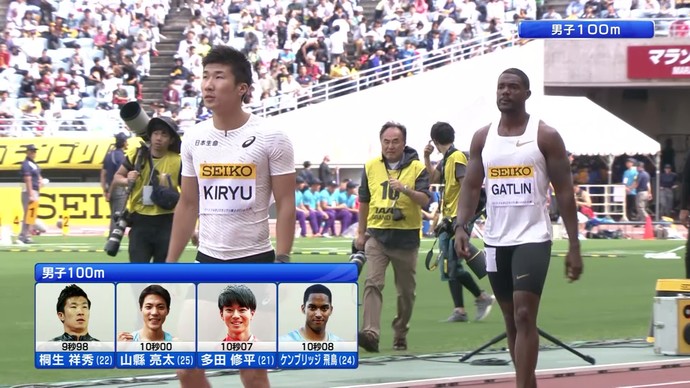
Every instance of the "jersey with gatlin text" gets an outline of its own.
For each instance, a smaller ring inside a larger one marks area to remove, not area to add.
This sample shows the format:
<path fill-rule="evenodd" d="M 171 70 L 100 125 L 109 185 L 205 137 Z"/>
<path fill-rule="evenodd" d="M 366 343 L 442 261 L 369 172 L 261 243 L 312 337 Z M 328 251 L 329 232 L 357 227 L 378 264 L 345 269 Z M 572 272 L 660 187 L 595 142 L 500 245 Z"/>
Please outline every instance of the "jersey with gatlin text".
<path fill-rule="evenodd" d="M 485 175 L 485 186 L 487 197 L 487 216 L 484 234 L 485 244 L 492 246 L 508 246 L 549 241 L 552 237 L 552 228 L 548 212 L 547 202 L 549 183 L 545 158 L 538 146 L 537 138 L 540 120 L 532 115 L 529 120 L 524 133 L 519 136 L 502 136 L 498 134 L 499 119 L 490 125 L 482 153 Z"/>

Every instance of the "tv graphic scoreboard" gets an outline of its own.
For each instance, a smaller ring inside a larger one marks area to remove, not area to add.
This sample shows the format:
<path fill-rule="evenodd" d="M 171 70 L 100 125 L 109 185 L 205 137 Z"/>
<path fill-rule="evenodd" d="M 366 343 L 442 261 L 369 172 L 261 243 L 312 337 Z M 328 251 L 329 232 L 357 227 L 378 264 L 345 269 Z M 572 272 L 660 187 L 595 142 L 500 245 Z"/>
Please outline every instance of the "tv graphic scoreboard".
<path fill-rule="evenodd" d="M 188 368 L 227 369 L 257 368 L 262 369 L 317 369 L 358 368 L 357 342 L 358 308 L 357 268 L 355 264 L 307 264 L 299 263 L 279 265 L 253 264 L 218 265 L 188 264 L 85 264 L 44 263 L 35 265 L 35 367 L 39 369 L 78 369 L 101 368 L 177 369 Z M 312 332 L 326 333 L 324 341 L 310 341 L 304 338 L 305 326 Z M 152 333 L 157 333 L 159 341 L 151 341 Z"/>

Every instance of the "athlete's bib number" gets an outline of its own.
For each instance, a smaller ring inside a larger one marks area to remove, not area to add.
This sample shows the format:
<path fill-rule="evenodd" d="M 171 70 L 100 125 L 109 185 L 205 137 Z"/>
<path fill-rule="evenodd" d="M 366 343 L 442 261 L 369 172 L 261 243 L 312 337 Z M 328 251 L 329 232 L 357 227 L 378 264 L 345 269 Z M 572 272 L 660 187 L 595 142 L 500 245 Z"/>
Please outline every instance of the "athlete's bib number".
<path fill-rule="evenodd" d="M 534 205 L 535 201 L 534 198 L 536 186 L 533 166 L 516 166 L 490 167 L 487 176 L 487 205 L 497 207 Z"/>
<path fill-rule="evenodd" d="M 256 168 L 254 164 L 202 164 L 200 168 L 199 179 L 200 213 L 205 214 L 225 214 L 241 212 L 252 209 L 256 198 Z"/>

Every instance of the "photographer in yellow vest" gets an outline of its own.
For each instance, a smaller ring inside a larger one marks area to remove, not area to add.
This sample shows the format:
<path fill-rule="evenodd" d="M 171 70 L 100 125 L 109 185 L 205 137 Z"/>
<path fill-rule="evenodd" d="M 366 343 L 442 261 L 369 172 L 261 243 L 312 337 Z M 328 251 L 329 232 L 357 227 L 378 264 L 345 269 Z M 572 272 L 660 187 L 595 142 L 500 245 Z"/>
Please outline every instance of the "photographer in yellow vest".
<path fill-rule="evenodd" d="M 442 257 L 449 265 L 438 264 L 441 271 L 441 280 L 448 281 L 450 293 L 454 304 L 454 310 L 446 322 L 468 322 L 468 316 L 465 310 L 463 291 L 465 287 L 475 298 L 476 313 L 475 320 L 479 321 L 484 319 L 490 312 L 494 299 L 481 289 L 469 271 L 465 270 L 462 264 L 464 260 L 458 257 L 454 248 L 454 231 L 443 226 L 451 225 L 456 218 L 459 196 L 468 161 L 464 153 L 454 147 L 455 130 L 448 122 L 438 122 L 432 126 L 430 133 L 431 140 L 424 150 L 424 160 L 426 168 L 430 175 L 430 181 L 434 184 L 441 184 L 441 211 L 443 219 L 447 219 L 451 221 L 439 223 L 440 227 L 436 231 Z M 434 168 L 431 163 L 430 156 L 435 148 L 443 155 L 443 159 Z"/>
<path fill-rule="evenodd" d="M 416 267 L 420 242 L 420 232 L 422 225 L 422 208 L 430 202 L 429 175 L 414 149 L 406 145 L 407 128 L 399 123 L 388 122 L 379 130 L 382 154 L 366 163 L 359 191 L 359 222 L 355 246 L 359 250 L 363 250 L 367 259 L 367 272 L 363 300 L 363 315 L 362 328 L 358 336 L 359 346 L 370 352 L 378 352 L 381 325 L 382 295 L 388 263 L 392 264 L 395 274 L 395 284 L 398 296 L 397 315 L 391 324 L 394 331 L 393 350 L 406 350 L 408 327 L 415 299 L 416 279 Z"/>
<path fill-rule="evenodd" d="M 176 123 L 170 117 L 152 118 L 147 127 L 147 134 L 150 139 L 150 146 L 141 146 L 127 152 L 126 157 L 112 181 L 115 185 L 131 187 L 125 216 L 130 228 L 128 236 L 129 242 L 129 260 L 134 263 L 164 263 L 167 255 L 172 227 L 174 209 L 178 201 L 181 173 L 181 161 L 180 152 L 181 140 Z"/>

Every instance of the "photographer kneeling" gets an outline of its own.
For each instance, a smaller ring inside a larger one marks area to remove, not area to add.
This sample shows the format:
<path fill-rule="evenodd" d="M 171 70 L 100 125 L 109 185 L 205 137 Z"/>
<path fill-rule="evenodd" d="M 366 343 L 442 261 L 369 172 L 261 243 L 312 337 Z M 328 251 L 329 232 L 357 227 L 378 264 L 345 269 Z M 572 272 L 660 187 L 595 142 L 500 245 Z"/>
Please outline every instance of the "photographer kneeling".
<path fill-rule="evenodd" d="M 181 168 L 180 146 L 181 140 L 175 123 L 167 117 L 151 119 L 145 129 L 150 141 L 150 147 L 143 145 L 128 153 L 113 181 L 115 185 L 131 187 L 127 208 L 123 215 L 129 226 L 129 254 L 130 262 L 137 263 L 155 262 L 164 264 L 170 240 L 174 209 L 179 197 L 179 187 Z"/>

